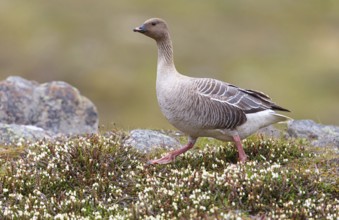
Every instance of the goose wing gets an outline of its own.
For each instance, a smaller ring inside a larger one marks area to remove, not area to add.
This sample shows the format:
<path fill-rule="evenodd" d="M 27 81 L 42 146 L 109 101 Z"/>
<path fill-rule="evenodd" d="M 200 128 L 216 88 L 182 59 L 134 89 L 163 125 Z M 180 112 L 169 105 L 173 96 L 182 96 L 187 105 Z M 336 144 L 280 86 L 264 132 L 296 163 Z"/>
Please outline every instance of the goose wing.
<path fill-rule="evenodd" d="M 206 120 L 206 127 L 223 128 L 227 128 L 232 129 L 242 124 L 246 121 L 246 114 L 262 111 L 269 109 L 276 110 L 288 111 L 288 110 L 274 104 L 269 97 L 264 93 L 252 90 L 241 89 L 241 88 L 235 86 L 218 80 L 205 78 L 202 78 L 193 80 L 196 86 L 196 92 L 199 98 L 199 102 L 203 103 L 204 108 L 207 108 L 208 113 L 203 115 Z"/>

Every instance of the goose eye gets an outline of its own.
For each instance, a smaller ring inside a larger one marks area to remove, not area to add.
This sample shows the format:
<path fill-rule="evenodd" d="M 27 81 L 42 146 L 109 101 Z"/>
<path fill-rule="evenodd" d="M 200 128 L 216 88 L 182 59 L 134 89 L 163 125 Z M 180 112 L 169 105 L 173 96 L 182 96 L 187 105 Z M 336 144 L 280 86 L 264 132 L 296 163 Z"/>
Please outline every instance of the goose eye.
<path fill-rule="evenodd" d="M 156 22 L 152 22 L 151 25 L 154 26 L 156 25 Z"/>

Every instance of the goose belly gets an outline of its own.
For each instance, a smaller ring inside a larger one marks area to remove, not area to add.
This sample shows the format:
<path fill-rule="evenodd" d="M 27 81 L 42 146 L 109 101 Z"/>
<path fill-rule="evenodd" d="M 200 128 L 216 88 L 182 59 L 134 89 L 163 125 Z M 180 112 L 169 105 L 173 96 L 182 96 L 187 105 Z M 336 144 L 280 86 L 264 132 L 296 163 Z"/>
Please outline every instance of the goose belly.
<path fill-rule="evenodd" d="M 267 110 L 255 113 L 248 114 L 246 115 L 247 119 L 245 123 L 233 129 L 207 128 L 203 127 L 200 119 L 188 114 L 178 113 L 184 111 L 179 107 L 175 108 L 162 108 L 163 113 L 170 123 L 179 130 L 191 136 L 196 137 L 212 137 L 224 141 L 232 141 L 234 135 L 239 135 L 240 138 L 243 139 L 251 135 L 256 132 L 260 129 L 269 125 L 289 119 L 288 117 L 278 114 L 272 110 Z"/>

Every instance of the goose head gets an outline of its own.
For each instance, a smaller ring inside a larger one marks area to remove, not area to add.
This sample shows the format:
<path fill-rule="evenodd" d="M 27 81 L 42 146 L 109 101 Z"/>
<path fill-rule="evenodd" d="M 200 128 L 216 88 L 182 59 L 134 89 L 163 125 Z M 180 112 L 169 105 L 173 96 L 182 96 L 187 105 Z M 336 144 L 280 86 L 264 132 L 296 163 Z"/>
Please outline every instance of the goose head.
<path fill-rule="evenodd" d="M 164 39 L 169 37 L 169 34 L 168 27 L 165 21 L 159 18 L 152 18 L 147 20 L 142 24 L 142 25 L 133 29 L 134 32 L 138 32 L 143 34 L 157 41 L 160 41 Z"/>

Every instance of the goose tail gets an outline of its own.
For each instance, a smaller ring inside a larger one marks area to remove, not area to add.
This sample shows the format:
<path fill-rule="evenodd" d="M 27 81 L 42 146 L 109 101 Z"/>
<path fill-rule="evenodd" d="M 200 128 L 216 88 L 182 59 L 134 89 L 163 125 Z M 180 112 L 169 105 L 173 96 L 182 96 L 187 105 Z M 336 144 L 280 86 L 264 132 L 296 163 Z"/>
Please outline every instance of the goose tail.
<path fill-rule="evenodd" d="M 273 114 L 275 117 L 276 122 L 274 123 L 283 123 L 287 121 L 293 120 L 293 119 L 287 116 L 280 114 L 279 114 L 275 112 Z"/>

